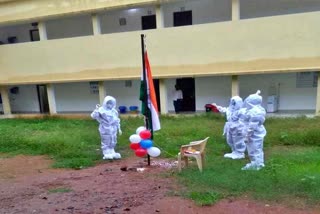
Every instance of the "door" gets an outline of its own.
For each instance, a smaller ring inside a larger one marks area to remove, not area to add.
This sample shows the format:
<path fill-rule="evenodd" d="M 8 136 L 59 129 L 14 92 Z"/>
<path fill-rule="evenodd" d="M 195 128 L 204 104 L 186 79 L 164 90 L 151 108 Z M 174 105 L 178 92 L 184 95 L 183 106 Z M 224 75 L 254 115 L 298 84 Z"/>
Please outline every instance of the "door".
<path fill-rule="evenodd" d="M 173 19 L 174 27 L 181 26 L 192 25 L 192 11 L 190 10 L 191 11 L 174 12 L 173 15 Z"/>
<path fill-rule="evenodd" d="M 40 113 L 49 113 L 49 109 L 48 98 L 46 85 L 37 85 L 38 102 L 39 102 Z"/>
<path fill-rule="evenodd" d="M 194 78 L 182 78 L 176 80 L 176 84 L 179 86 L 182 91 L 183 94 L 182 111 L 187 112 L 189 111 L 194 112 L 195 110 L 195 83 Z"/>
<path fill-rule="evenodd" d="M 142 30 L 155 29 L 156 29 L 156 15 L 149 15 L 147 16 L 142 16 L 141 19 Z"/>

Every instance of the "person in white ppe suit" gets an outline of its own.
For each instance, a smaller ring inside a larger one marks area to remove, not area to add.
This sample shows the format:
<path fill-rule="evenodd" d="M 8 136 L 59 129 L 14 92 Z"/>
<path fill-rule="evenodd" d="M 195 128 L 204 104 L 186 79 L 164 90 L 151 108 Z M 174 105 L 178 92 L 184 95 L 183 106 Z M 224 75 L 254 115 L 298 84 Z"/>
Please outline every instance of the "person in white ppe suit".
<path fill-rule="evenodd" d="M 241 109 L 243 105 L 243 101 L 241 97 L 237 96 L 233 96 L 230 100 L 230 102 L 229 107 L 225 107 L 219 106 L 215 104 L 220 112 L 226 114 L 226 116 L 227 122 L 225 123 L 223 135 L 225 135 L 227 143 L 230 147 L 232 152 L 224 155 L 225 158 L 238 159 L 246 158 L 244 153 L 246 149 L 246 145 L 244 141 L 244 137 L 243 133 L 244 125 L 243 123 L 240 123 L 239 118 L 241 114 L 242 116 L 243 109 Z"/>
<path fill-rule="evenodd" d="M 246 111 L 243 118 L 244 118 L 245 125 L 246 127 L 244 131 L 246 144 L 249 158 L 251 162 L 245 165 L 241 170 L 259 170 L 266 165 L 264 165 L 264 157 L 263 146 L 264 138 L 267 132 L 263 124 L 264 124 L 266 112 L 264 108 L 261 106 L 262 102 L 262 98 L 260 95 L 259 89 L 255 94 L 252 94 L 247 97 L 244 102 L 244 106 L 246 109 Z"/>
<path fill-rule="evenodd" d="M 95 110 L 91 113 L 91 117 L 99 122 L 99 129 L 101 140 L 101 147 L 103 154 L 103 159 L 117 159 L 121 158 L 121 157 L 120 153 L 116 153 L 114 149 L 117 143 L 117 133 L 118 131 L 121 136 L 122 132 L 120 126 L 120 119 L 118 115 L 118 111 L 116 109 L 116 100 L 114 97 L 110 96 L 106 96 L 105 98 L 102 106 L 98 105 L 97 105 Z"/>

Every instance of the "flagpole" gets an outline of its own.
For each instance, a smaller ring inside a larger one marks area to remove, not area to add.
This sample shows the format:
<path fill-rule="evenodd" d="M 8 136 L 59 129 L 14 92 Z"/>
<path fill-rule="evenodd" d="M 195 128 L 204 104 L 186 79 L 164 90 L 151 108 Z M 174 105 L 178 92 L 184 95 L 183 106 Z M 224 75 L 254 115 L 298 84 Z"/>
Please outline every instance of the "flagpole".
<path fill-rule="evenodd" d="M 145 35 L 143 34 L 141 34 L 141 41 L 142 59 L 143 75 L 143 79 L 146 80 L 145 56 L 145 46 L 144 41 Z M 145 116 L 145 121 L 146 129 L 149 129 L 150 126 L 149 121 L 150 121 L 148 117 L 150 116 L 147 114 L 149 116 Z M 148 96 L 146 96 L 144 97 L 145 105 L 144 107 L 147 112 L 148 107 Z M 144 84 L 145 95 L 147 95 L 148 94 L 147 90 L 147 86 L 148 85 Z M 150 167 L 150 157 L 148 153 L 147 158 L 148 164 Z M 153 130 L 151 130 L 152 135 L 151 138 L 153 138 Z"/>

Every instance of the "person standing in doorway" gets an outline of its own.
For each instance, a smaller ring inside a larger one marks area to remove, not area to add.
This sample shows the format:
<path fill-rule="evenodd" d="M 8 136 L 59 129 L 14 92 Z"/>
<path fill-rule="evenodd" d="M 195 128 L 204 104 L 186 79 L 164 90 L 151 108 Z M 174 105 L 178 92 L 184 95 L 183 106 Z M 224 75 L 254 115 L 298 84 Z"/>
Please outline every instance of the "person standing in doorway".
<path fill-rule="evenodd" d="M 178 85 L 175 85 L 175 90 L 173 94 L 173 103 L 175 111 L 175 113 L 177 113 L 181 112 L 182 108 L 183 95 L 182 91 Z"/>

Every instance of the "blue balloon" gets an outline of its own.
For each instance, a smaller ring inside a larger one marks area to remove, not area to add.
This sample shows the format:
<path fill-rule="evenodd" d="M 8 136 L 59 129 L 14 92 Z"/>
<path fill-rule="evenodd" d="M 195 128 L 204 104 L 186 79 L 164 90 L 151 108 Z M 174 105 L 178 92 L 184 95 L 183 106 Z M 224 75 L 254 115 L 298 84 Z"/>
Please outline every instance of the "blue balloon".
<path fill-rule="evenodd" d="M 152 140 L 148 139 L 140 141 L 140 146 L 145 149 L 147 149 L 151 147 L 152 147 L 153 143 Z"/>

